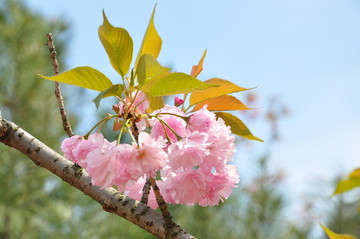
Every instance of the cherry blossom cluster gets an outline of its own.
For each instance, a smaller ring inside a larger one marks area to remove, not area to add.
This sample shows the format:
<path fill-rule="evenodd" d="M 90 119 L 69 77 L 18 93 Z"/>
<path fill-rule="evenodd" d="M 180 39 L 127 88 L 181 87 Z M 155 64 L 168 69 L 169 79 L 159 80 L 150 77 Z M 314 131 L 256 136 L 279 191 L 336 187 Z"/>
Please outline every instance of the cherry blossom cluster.
<path fill-rule="evenodd" d="M 207 110 L 206 106 L 191 114 L 187 114 L 177 107 L 183 103 L 176 98 L 174 106 L 166 106 L 149 114 L 144 112 L 149 106 L 145 96 L 141 92 L 136 95 L 132 95 L 132 99 L 127 99 L 112 107 L 119 117 L 135 117 L 138 134 L 135 141 L 131 144 L 122 144 L 116 141 L 110 142 L 100 133 L 93 133 L 86 138 L 77 135 L 63 141 L 61 149 L 65 156 L 86 170 L 92 179 L 92 183 L 101 187 L 115 186 L 119 189 L 135 199 L 140 200 L 142 196 L 142 190 L 147 178 L 154 177 L 162 195 L 166 202 L 171 203 L 192 205 L 197 204 L 204 206 L 216 205 L 221 201 L 229 197 L 239 180 L 236 166 L 229 164 L 235 151 L 235 138 L 231 133 L 230 129 L 221 118 L 216 118 L 215 114 Z M 153 208 L 158 208 L 154 194 L 151 190 L 148 204 Z"/>

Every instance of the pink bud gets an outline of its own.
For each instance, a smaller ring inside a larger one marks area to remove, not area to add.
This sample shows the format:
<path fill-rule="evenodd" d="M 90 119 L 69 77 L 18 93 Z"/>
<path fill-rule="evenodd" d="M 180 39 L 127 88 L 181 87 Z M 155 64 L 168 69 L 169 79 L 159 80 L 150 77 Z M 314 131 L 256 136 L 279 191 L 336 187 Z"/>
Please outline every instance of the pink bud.
<path fill-rule="evenodd" d="M 177 97 L 176 96 L 174 102 L 175 100 L 175 106 L 177 106 L 177 107 L 183 104 L 184 102 L 184 100 Z"/>

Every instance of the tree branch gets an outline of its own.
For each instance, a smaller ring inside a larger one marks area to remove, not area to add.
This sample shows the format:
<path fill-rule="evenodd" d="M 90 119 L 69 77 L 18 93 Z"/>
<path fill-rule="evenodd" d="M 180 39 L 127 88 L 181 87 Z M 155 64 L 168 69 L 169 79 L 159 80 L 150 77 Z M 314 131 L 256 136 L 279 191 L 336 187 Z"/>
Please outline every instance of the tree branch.
<path fill-rule="evenodd" d="M 97 186 L 91 185 L 91 179 L 84 170 L 57 153 L 40 141 L 22 129 L 14 123 L 6 120 L 0 117 L 0 142 L 19 151 L 31 159 L 37 165 L 47 169 L 74 187 L 78 189 L 102 205 L 103 209 L 107 211 L 118 215 L 146 230 L 159 238 L 188 239 L 195 238 L 183 230 L 180 226 L 175 224 L 172 228 L 168 229 L 170 232 L 170 236 L 166 236 L 165 223 L 161 215 L 157 213 L 145 204 L 128 197 L 112 188 L 101 189 Z"/>
<path fill-rule="evenodd" d="M 70 137 L 74 135 L 72 130 L 71 125 L 67 117 L 67 114 L 65 109 L 63 97 L 61 92 L 60 83 L 55 81 L 55 95 L 57 99 L 60 112 L 63 124 L 63 127 L 69 137 Z M 59 74 L 59 65 L 56 57 L 57 53 L 55 49 L 52 33 L 48 33 L 47 36 L 48 39 L 46 45 L 48 46 L 50 53 L 50 55 L 52 62 L 54 72 L 55 76 Z"/>

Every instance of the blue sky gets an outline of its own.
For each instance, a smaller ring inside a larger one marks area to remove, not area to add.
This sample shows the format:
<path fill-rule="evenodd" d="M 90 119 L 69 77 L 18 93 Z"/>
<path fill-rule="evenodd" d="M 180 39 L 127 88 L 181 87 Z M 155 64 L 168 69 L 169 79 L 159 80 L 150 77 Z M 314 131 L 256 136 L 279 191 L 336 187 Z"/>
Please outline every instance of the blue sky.
<path fill-rule="evenodd" d="M 300 193 L 316 180 L 320 178 L 329 179 L 338 174 L 344 174 L 360 164 L 360 31 L 360 2 L 356 0 L 232 0 L 225 1 L 203 0 L 193 1 L 189 0 L 173 1 L 166 0 L 130 1 L 93 1 L 27 0 L 30 6 L 51 18 L 64 17 L 73 23 L 70 43 L 68 63 L 69 68 L 87 65 L 91 66 L 103 72 L 115 82 L 118 77 L 110 65 L 97 35 L 97 29 L 102 23 L 101 11 L 104 9 L 111 23 L 116 26 L 126 28 L 133 38 L 137 50 L 141 41 L 154 5 L 158 3 L 155 21 L 159 33 L 163 40 L 163 47 L 159 59 L 161 63 L 170 65 L 177 71 L 189 72 L 192 67 L 198 60 L 206 47 L 208 52 L 203 71 L 199 78 L 205 80 L 214 77 L 218 77 L 232 81 L 241 86 L 248 87 L 259 86 L 255 91 L 262 98 L 258 106 L 266 110 L 266 98 L 277 94 L 290 109 L 292 115 L 281 123 L 282 141 L 274 147 L 272 161 L 274 168 L 279 167 L 285 171 L 288 177 L 288 183 Z M 242 170 L 265 147 L 259 143 L 240 154 L 239 161 L 241 176 L 246 178 L 247 170 Z M 267 138 L 267 126 L 262 122 L 253 123 L 247 122 L 257 137 Z"/>

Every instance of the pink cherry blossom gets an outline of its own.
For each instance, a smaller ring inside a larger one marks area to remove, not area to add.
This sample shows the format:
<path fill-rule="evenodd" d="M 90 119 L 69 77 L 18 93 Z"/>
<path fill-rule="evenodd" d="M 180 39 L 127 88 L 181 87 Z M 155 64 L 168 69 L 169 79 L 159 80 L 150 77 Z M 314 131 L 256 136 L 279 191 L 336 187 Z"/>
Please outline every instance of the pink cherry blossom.
<path fill-rule="evenodd" d="M 64 154 L 65 157 L 74 162 L 76 162 L 76 158 L 73 154 L 74 147 L 75 148 L 81 143 L 82 139 L 82 137 L 78 135 L 74 135 L 73 137 L 67 138 L 62 142 L 61 146 L 61 150 Z"/>
<path fill-rule="evenodd" d="M 184 171 L 178 171 L 175 173 L 170 173 L 166 179 L 165 184 L 165 191 L 168 197 L 168 201 L 173 202 L 179 204 L 193 205 L 199 203 L 206 195 L 207 183 L 206 178 L 207 176 L 198 170 L 188 170 Z"/>
<path fill-rule="evenodd" d="M 192 131 L 207 132 L 212 126 L 215 121 L 216 123 L 216 119 L 215 114 L 207 110 L 207 106 L 205 105 L 203 108 L 193 113 L 190 117 L 188 127 L 189 130 Z"/>
<path fill-rule="evenodd" d="M 148 171 L 157 170 L 158 170 L 164 167 L 168 161 L 168 157 L 164 150 L 163 149 L 166 145 L 166 141 L 162 138 L 161 137 L 156 139 L 152 138 L 151 138 L 149 134 L 144 132 L 141 132 L 138 137 L 138 157 L 143 160 L 143 169 L 145 174 L 149 174 Z"/>
<path fill-rule="evenodd" d="M 237 183 L 239 182 L 239 178 L 236 166 L 232 165 L 226 165 L 224 170 L 220 174 L 212 170 L 210 171 L 199 169 L 186 170 L 168 171 L 166 177 L 164 177 L 163 193 L 166 198 L 166 202 L 191 205 L 198 204 L 202 206 L 209 206 L 218 205 L 219 202 L 229 197 L 233 188 L 237 187 Z"/>
<path fill-rule="evenodd" d="M 212 126 L 209 131 L 209 138 L 208 142 L 211 144 L 209 147 L 212 155 L 218 157 L 227 161 L 231 161 L 233 156 L 233 154 L 236 150 L 235 145 L 235 136 L 231 134 L 230 126 L 226 126 L 225 122 L 220 118 L 218 118 L 212 125 Z"/>
<path fill-rule="evenodd" d="M 125 186 L 130 182 L 134 182 L 135 181 L 139 178 L 139 174 L 135 174 L 130 170 L 129 163 L 134 160 L 136 154 L 136 150 L 130 145 L 126 144 L 120 144 L 116 146 L 115 156 L 119 162 L 121 166 L 116 177 L 113 182 L 113 184 L 117 186 L 119 191 L 120 190 L 124 190 Z"/>
<path fill-rule="evenodd" d="M 199 203 L 199 205 L 204 206 L 209 206 L 218 205 L 220 201 L 222 201 L 230 196 L 233 187 L 234 188 L 238 186 L 236 185 L 239 181 L 239 177 L 237 171 L 237 167 L 234 165 L 226 165 L 224 171 L 220 173 L 216 173 L 212 174 L 212 177 L 208 177 L 207 188 L 205 196 Z"/>
<path fill-rule="evenodd" d="M 196 131 L 177 142 L 170 145 L 168 149 L 169 158 L 170 166 L 175 170 L 179 168 L 190 169 L 201 164 L 205 157 L 209 154 L 209 150 L 207 148 L 207 140 L 208 136 L 204 133 L 200 133 Z"/>
<path fill-rule="evenodd" d="M 102 146 L 105 140 L 102 134 L 96 133 L 94 133 L 89 136 L 88 140 L 82 140 L 73 150 L 73 154 L 75 158 L 74 162 L 81 166 L 81 167 L 86 168 L 87 166 L 86 158 L 88 153 L 92 151 L 93 149 L 98 148 Z"/>
<path fill-rule="evenodd" d="M 156 173 L 156 171 L 162 169 L 168 162 L 168 156 L 163 149 L 166 145 L 165 141 L 161 137 L 156 139 L 150 137 L 149 133 L 141 132 L 138 138 L 138 145 L 132 145 L 135 153 L 134 158 L 126 162 L 126 170 L 129 174 L 134 175 L 138 178 L 145 174 L 148 176 L 154 176 Z"/>
<path fill-rule="evenodd" d="M 215 114 L 207 110 L 206 106 L 192 114 L 187 122 L 183 118 L 187 115 L 178 108 L 166 105 L 165 107 L 152 113 L 152 118 L 148 120 L 146 126 L 151 130 L 150 134 L 143 131 L 145 127 L 144 122 L 137 121 L 140 131 L 136 145 L 110 143 L 100 133 L 91 134 L 87 140 L 79 136 L 74 136 L 63 141 L 61 149 L 66 157 L 77 163 L 86 170 L 92 179 L 92 183 L 103 188 L 116 185 L 119 190 L 136 199 L 141 200 L 143 186 L 147 178 L 153 177 L 160 171 L 161 179 L 156 182 L 166 202 L 191 205 L 198 204 L 202 206 L 212 206 L 229 197 L 233 189 L 239 181 L 236 166 L 226 164 L 231 161 L 235 150 L 235 138 L 231 133 L 230 129 L 221 118 L 216 119 Z M 133 101 L 118 104 L 114 109 L 121 116 L 122 112 L 133 110 L 134 115 L 144 113 L 148 105 L 145 93 L 139 92 Z M 153 191 L 149 197 L 149 205 L 153 208 L 158 208 Z M 180 139 L 171 131 L 169 127 L 181 137 Z"/>
<path fill-rule="evenodd" d="M 234 153 L 236 151 L 235 144 L 235 137 L 229 133 L 231 132 L 229 127 L 225 125 L 224 121 L 219 117 L 217 120 L 213 122 L 207 132 L 208 138 L 207 142 L 206 147 L 209 151 L 208 155 L 206 155 L 202 162 L 201 166 L 204 169 L 210 170 L 214 167 L 219 173 L 223 170 L 227 162 L 231 161 Z"/>
<path fill-rule="evenodd" d="M 110 143 L 104 139 L 102 145 L 97 145 L 99 146 L 88 153 L 85 159 L 87 168 L 85 168 L 89 175 L 92 179 L 92 183 L 103 188 L 110 186 L 112 186 L 114 181 L 118 176 L 121 170 L 124 166 L 117 156 L 118 154 L 118 148 L 115 143 L 116 142 Z"/>
<path fill-rule="evenodd" d="M 151 121 L 152 125 L 151 137 L 155 138 L 162 137 L 165 139 L 169 138 L 172 142 L 176 142 L 177 141 L 177 137 L 176 136 L 169 128 L 170 126 L 179 136 L 184 137 L 186 134 L 186 122 L 181 118 L 177 116 L 186 116 L 184 112 L 179 109 L 179 108 L 167 105 L 166 106 L 159 110 L 153 112 L 153 114 L 158 114 L 158 117 L 168 125 L 169 126 L 167 126 L 160 121 L 154 117 Z M 166 114 L 169 113 L 171 114 Z"/>

